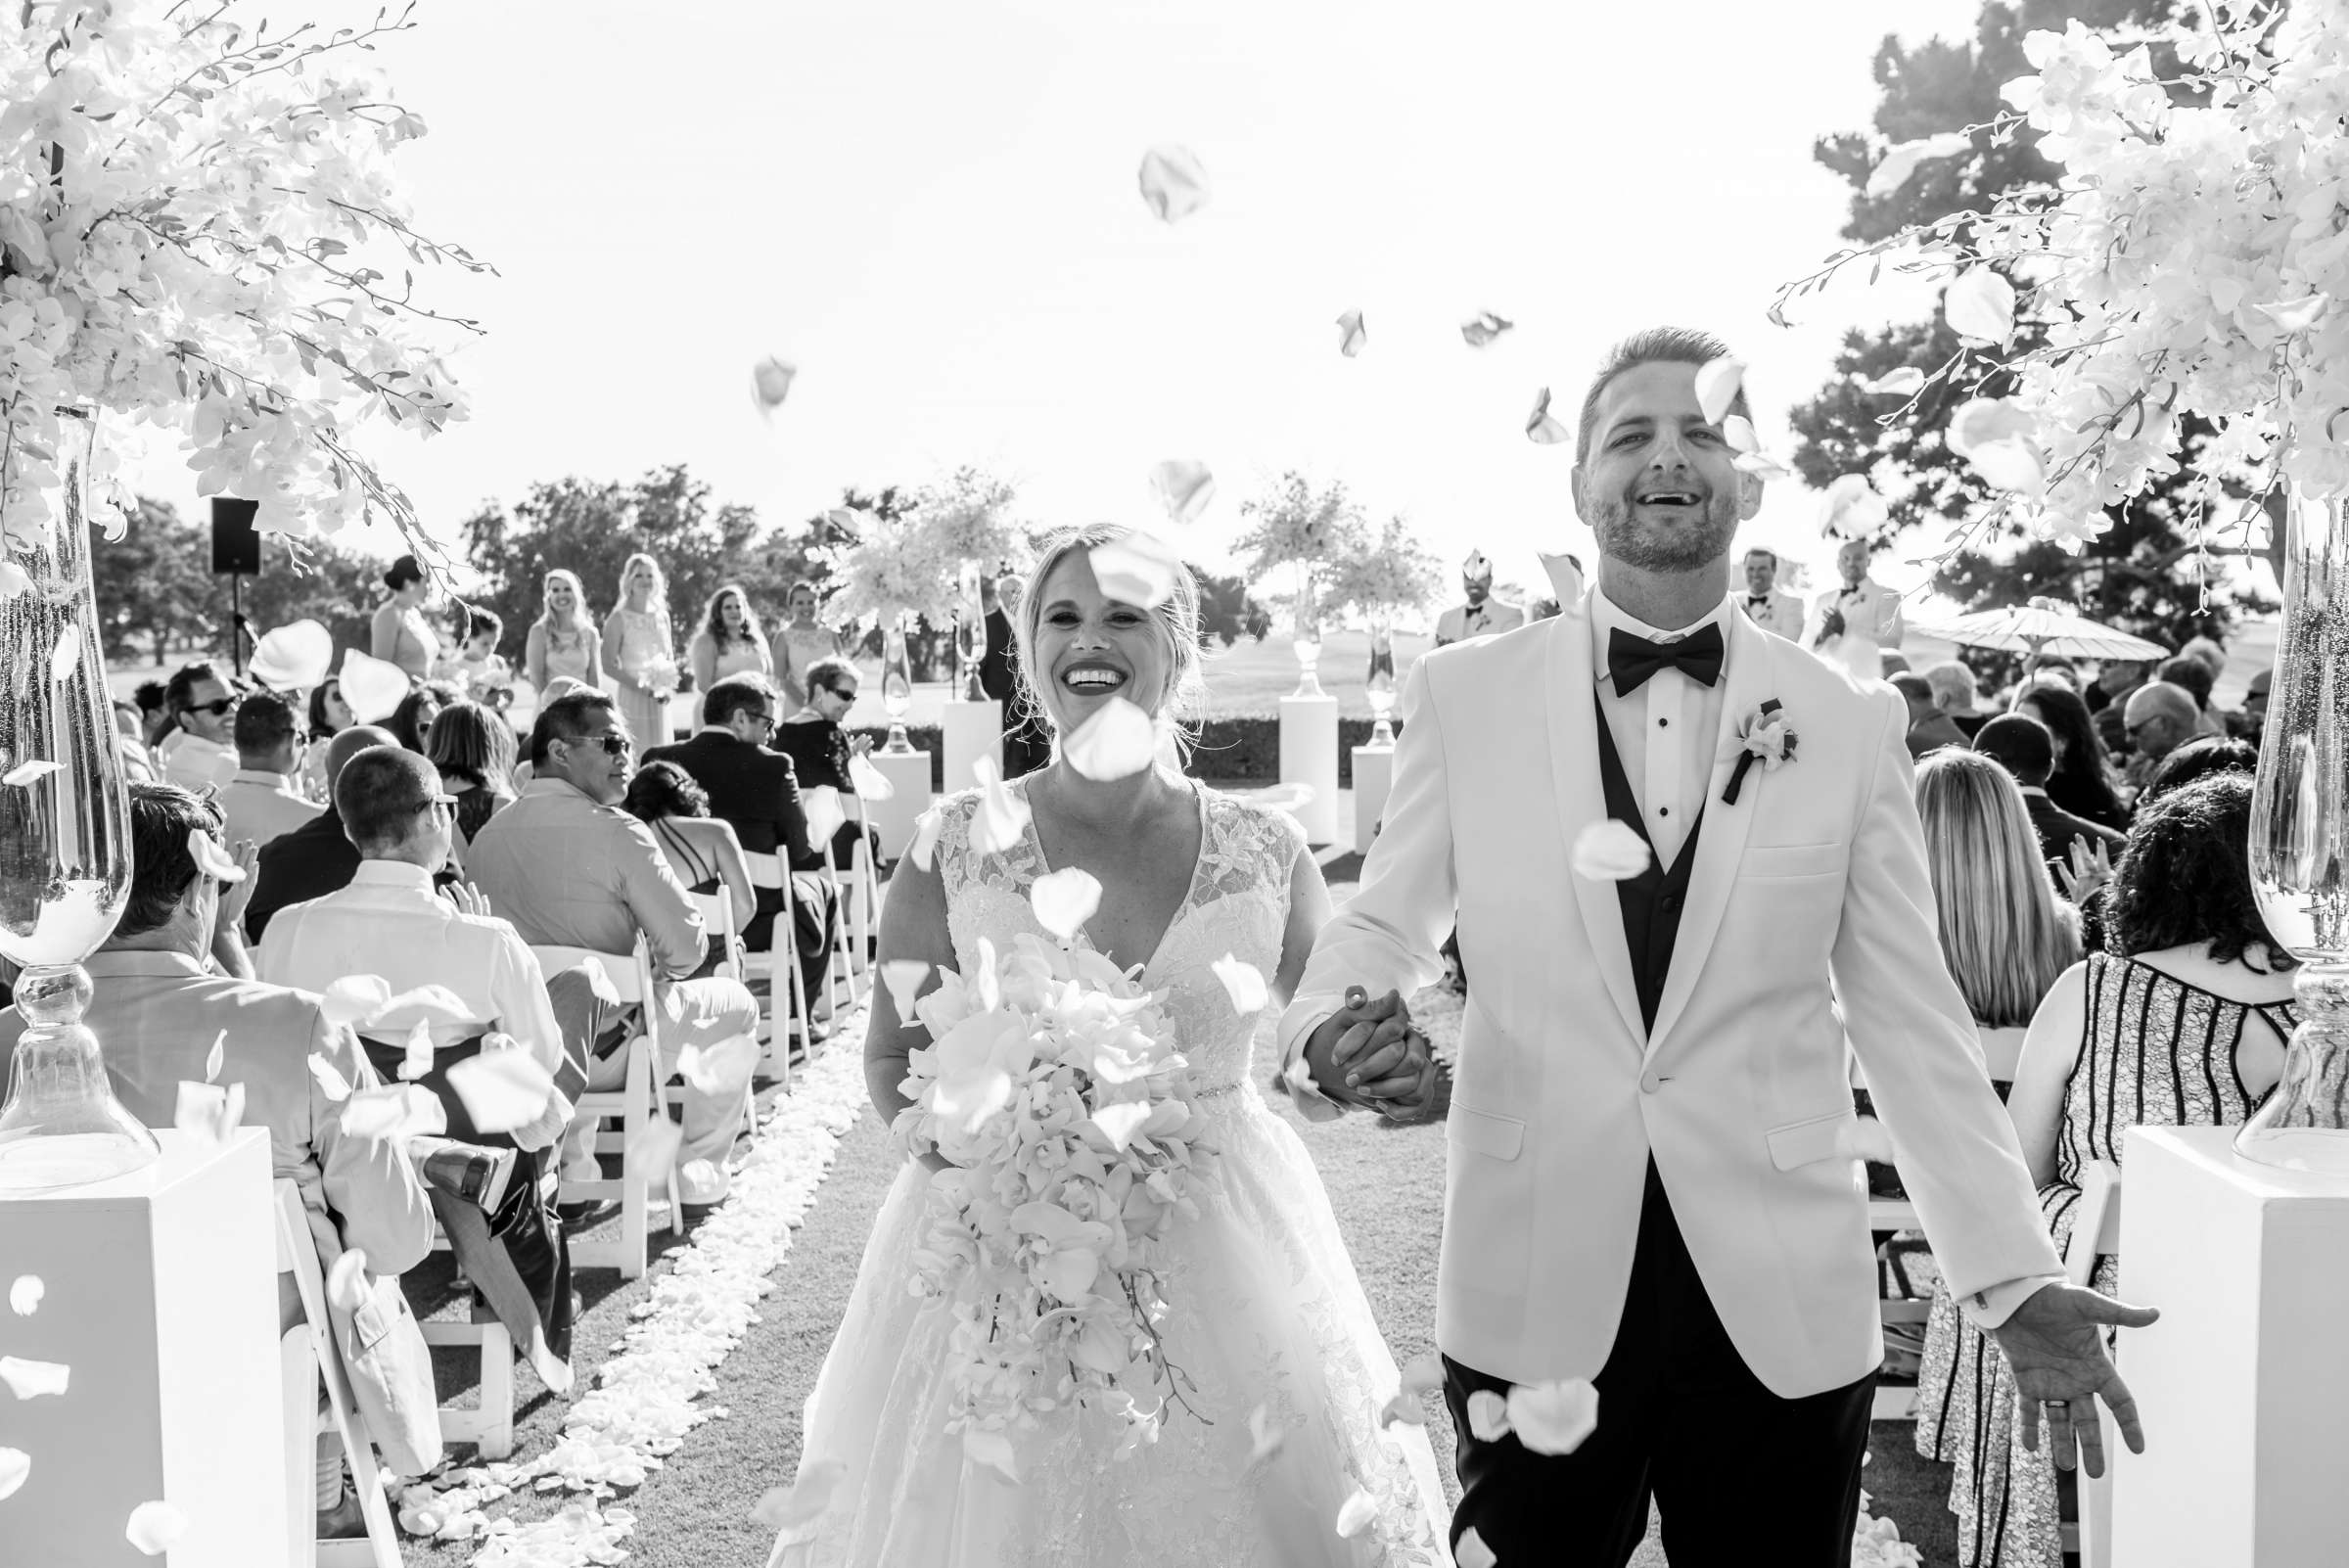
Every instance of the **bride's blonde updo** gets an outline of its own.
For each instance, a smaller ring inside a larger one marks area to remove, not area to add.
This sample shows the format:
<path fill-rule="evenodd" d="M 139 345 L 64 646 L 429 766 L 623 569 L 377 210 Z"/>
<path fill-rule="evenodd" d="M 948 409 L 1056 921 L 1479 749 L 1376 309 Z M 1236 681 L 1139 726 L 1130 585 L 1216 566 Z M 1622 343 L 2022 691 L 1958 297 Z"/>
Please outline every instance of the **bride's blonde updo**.
<path fill-rule="evenodd" d="M 1153 620 L 1168 643 L 1169 669 L 1166 689 L 1151 716 L 1172 727 L 1184 746 L 1205 713 L 1206 688 L 1201 648 L 1201 612 L 1198 585 L 1189 566 L 1177 563 L 1171 594 L 1151 610 Z M 1051 706 L 1045 698 L 1046 681 L 1036 661 L 1036 648 L 1044 603 L 1043 586 L 1056 569 L 1071 555 L 1147 535 L 1125 524 L 1102 522 L 1066 529 L 1047 539 L 1037 562 L 1026 578 L 1015 628 L 1022 704 L 1057 730 Z"/>

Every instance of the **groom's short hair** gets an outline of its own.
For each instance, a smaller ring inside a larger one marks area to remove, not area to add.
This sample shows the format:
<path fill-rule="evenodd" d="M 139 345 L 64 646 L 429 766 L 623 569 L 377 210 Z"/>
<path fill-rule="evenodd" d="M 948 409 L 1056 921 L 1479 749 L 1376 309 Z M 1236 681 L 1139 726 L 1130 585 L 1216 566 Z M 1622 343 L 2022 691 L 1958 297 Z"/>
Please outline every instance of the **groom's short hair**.
<path fill-rule="evenodd" d="M 1672 327 L 1652 327 L 1625 339 L 1610 348 L 1589 388 L 1581 409 L 1577 445 L 1577 463 L 1583 462 L 1592 438 L 1599 400 L 1610 382 L 1620 375 L 1642 364 L 1665 362 L 1699 366 L 1729 354 L 1728 346 L 1719 339 L 1701 330 Z M 1741 383 L 1728 411 L 1751 420 L 1751 408 Z"/>

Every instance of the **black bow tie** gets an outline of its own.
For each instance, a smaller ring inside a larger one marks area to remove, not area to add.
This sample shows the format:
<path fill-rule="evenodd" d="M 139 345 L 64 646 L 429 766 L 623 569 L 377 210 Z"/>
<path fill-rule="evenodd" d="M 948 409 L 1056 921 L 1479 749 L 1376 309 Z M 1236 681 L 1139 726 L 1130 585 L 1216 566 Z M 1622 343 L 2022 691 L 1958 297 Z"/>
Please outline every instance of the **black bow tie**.
<path fill-rule="evenodd" d="M 1609 672 L 1619 696 L 1630 694 L 1666 667 L 1678 668 L 1690 678 L 1710 687 L 1718 681 L 1724 664 L 1725 646 L 1719 623 L 1711 621 L 1686 637 L 1668 643 L 1654 642 L 1620 628 L 1610 629 L 1608 655 Z"/>

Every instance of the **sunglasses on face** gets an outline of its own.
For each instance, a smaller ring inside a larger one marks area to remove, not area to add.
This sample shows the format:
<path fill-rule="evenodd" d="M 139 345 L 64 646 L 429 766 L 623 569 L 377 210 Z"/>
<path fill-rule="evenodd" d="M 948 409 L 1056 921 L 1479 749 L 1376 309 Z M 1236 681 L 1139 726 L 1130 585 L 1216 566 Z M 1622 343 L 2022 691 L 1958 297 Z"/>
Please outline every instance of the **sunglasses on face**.
<path fill-rule="evenodd" d="M 191 705 L 183 711 L 191 714 L 202 713 L 217 717 L 222 716 L 236 710 L 241 704 L 241 698 L 232 696 L 216 700 L 211 703 Z"/>
<path fill-rule="evenodd" d="M 590 744 L 598 745 L 609 755 L 616 757 L 625 756 L 632 751 L 633 741 L 626 733 L 607 732 L 602 734 L 577 737 L 576 744 L 585 745 Z"/>

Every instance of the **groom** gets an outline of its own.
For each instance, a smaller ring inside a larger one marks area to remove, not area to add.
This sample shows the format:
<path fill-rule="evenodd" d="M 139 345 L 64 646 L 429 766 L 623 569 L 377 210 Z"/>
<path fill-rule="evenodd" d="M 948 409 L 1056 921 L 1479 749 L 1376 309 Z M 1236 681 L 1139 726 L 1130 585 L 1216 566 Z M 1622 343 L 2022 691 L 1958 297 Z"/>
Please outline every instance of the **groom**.
<path fill-rule="evenodd" d="M 2133 1449 L 2142 1447 L 2132 1402 L 2102 1350 L 2098 1324 L 2144 1325 L 2156 1315 L 2065 1284 L 2009 1124 L 1991 1089 L 1966 1007 L 1944 968 L 1897 693 L 1865 688 L 1735 613 L 1727 595 L 1729 536 L 1762 496 L 1694 394 L 1696 369 L 1727 350 L 1703 333 L 1656 328 L 1613 349 L 1583 403 L 1572 495 L 1601 545 L 1597 586 L 1555 621 L 1429 655 L 1410 672 L 1393 792 L 1358 895 L 1323 932 L 1280 1033 L 1308 1115 L 1337 1115 L 1329 1100 L 1411 1114 L 1434 1077 L 1400 998 L 1437 978 L 1436 946 L 1455 917 L 1472 992 L 1449 1116 L 1449 1175 L 1437 1316 L 1463 1488 L 1453 1537 L 1472 1526 L 1502 1562 L 1622 1565 L 1642 1538 L 1652 1497 L 1674 1568 L 1767 1561 L 1848 1564 L 1881 1335 L 1846 1054 L 1855 1050 L 1946 1280 L 2013 1362 L 2032 1439 L 2045 1412 L 2059 1460 L 2102 1468 L 2092 1399 L 2101 1394 Z M 1556 1378 L 1592 1378 L 1600 1393 L 1596 1430 L 1571 1456 L 1474 1437 L 1465 1410 L 1472 1393 Z M 1573 870 L 1577 836 L 1613 816 L 1652 847 L 1644 873 L 1610 883 Z M 1799 742 L 1776 768 L 1737 761 L 1765 710 Z"/>

